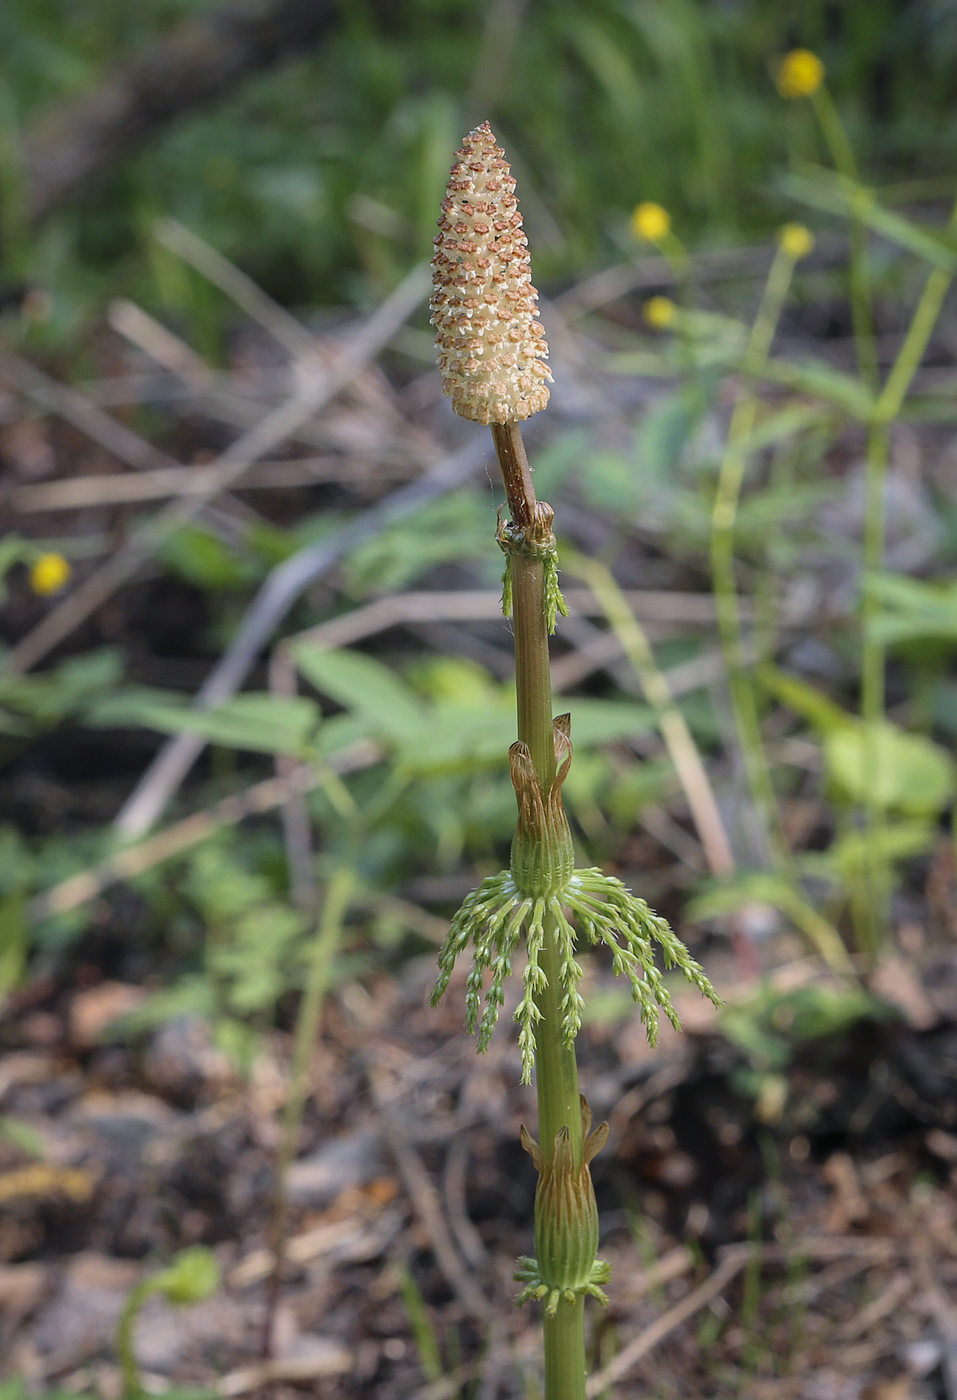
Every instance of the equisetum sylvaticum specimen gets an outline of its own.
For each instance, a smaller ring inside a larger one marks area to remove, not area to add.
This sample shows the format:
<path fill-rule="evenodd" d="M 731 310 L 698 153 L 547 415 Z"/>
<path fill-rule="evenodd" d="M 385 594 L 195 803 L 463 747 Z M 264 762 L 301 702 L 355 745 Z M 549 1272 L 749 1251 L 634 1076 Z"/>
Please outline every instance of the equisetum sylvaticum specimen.
<path fill-rule="evenodd" d="M 609 947 L 615 972 L 627 976 L 651 1041 L 656 1038 L 659 1009 L 677 1026 L 677 1019 L 653 949 L 659 944 L 666 967 L 676 967 L 707 996 L 715 998 L 709 982 L 665 921 L 615 879 L 595 868 L 577 869 L 561 791 L 573 757 L 568 714 L 553 718 L 547 638 L 565 607 L 559 588 L 552 509 L 535 495 L 519 424 L 549 402 L 548 354 L 510 167 L 486 122 L 467 135 L 452 167 L 435 244 L 431 313 L 444 389 L 458 415 L 490 427 L 504 482 L 509 519 L 500 518 L 496 538 L 505 556 L 503 608 L 513 619 L 516 666 L 518 738 L 508 753 L 519 814 L 509 869 L 484 880 L 455 914 L 443 949 L 433 1004 L 445 993 L 457 956 L 471 945 L 473 961 L 466 983 L 466 1024 L 486 1049 L 504 999 L 504 982 L 521 939 L 525 953 L 523 993 L 517 1012 L 524 1083 L 535 1079 L 539 1113 L 539 1142 L 523 1130 L 522 1140 L 539 1173 L 535 1205 L 535 1258 L 521 1258 L 515 1277 L 524 1285 L 516 1301 L 541 1300 L 544 1305 L 546 1400 L 585 1400 L 584 1298 L 588 1293 L 604 1303 L 609 1267 L 598 1259 L 598 1215 L 589 1164 L 608 1138 L 606 1123 L 591 1131 L 591 1113 L 579 1091 L 575 1044 L 583 1007 L 576 944 Z"/>

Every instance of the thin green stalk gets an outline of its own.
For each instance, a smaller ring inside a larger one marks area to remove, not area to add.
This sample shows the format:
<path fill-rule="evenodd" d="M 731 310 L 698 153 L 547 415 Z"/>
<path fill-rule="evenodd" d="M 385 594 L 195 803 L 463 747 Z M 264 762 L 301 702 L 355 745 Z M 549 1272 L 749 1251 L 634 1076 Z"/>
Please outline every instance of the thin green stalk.
<path fill-rule="evenodd" d="M 811 946 L 815 947 L 825 963 L 836 972 L 854 975 L 854 966 L 834 925 L 805 898 L 796 884 L 781 891 L 780 908 L 806 937 Z"/>
<path fill-rule="evenodd" d="M 0 227 L 3 231 L 4 266 L 7 279 L 12 282 L 28 279 L 31 248 L 30 229 L 25 195 L 24 158 L 17 114 L 10 87 L 6 85 L 0 93 Z"/>
<path fill-rule="evenodd" d="M 543 1318 L 545 1367 L 545 1400 L 583 1400 L 586 1395 L 586 1360 L 584 1334 L 584 1297 L 579 1295 L 572 1304 L 562 1299 L 554 1316 Z"/>
<path fill-rule="evenodd" d="M 205 1246 L 192 1246 L 178 1253 L 167 1267 L 140 1280 L 128 1294 L 118 1320 L 115 1343 L 121 1374 L 121 1400 L 140 1400 L 143 1395 L 142 1379 L 135 1350 L 134 1329 L 137 1317 L 148 1298 L 158 1294 L 171 1304 L 178 1307 L 196 1304 L 209 1297 L 220 1285 L 220 1271 L 215 1255 Z"/>
<path fill-rule="evenodd" d="M 849 224 L 850 244 L 850 300 L 858 369 L 867 387 L 876 392 L 879 379 L 871 294 L 867 228 L 862 219 L 852 217 Z M 859 185 L 859 177 L 855 158 L 835 104 L 826 86 L 821 86 L 811 97 L 814 110 L 835 166 L 840 174 Z"/>
<path fill-rule="evenodd" d="M 286 1167 L 294 1155 L 305 1102 L 309 1088 L 309 1063 L 315 1043 L 319 1021 L 329 981 L 331 963 L 340 945 L 343 923 L 355 882 L 355 872 L 349 864 L 336 869 L 330 877 L 309 963 L 306 983 L 295 1026 L 289 1095 L 284 1110 L 280 1168 Z"/>
<path fill-rule="evenodd" d="M 544 587 L 544 564 L 515 554 L 511 561 L 516 680 L 518 738 L 527 744 L 543 788 L 548 786 L 556 775 L 550 670 Z M 546 1152 L 563 1126 L 568 1129 L 577 1157 L 582 1147 L 577 1064 L 574 1047 L 563 1042 L 559 1005 L 561 992 L 561 965 L 554 921 L 547 917 L 541 961 L 546 983 L 535 997 L 541 1016 L 536 1027 L 536 1084 L 538 1099 L 540 1139 Z"/>
<path fill-rule="evenodd" d="M 120 1367 L 122 1400 L 139 1400 L 143 1393 L 140 1370 L 133 1341 L 133 1329 L 137 1318 L 146 1300 L 155 1290 L 152 1278 L 145 1278 L 135 1285 L 128 1294 L 122 1309 L 116 1331 L 116 1349 Z"/>
<path fill-rule="evenodd" d="M 263 1333 L 263 1355 L 271 1355 L 272 1329 L 284 1261 L 288 1205 L 288 1172 L 296 1153 L 305 1103 L 309 1088 L 309 1064 L 318 1031 L 319 1021 L 328 985 L 331 964 L 340 943 L 343 923 L 355 882 L 355 870 L 345 865 L 336 869 L 330 878 L 309 961 L 306 982 L 296 1020 L 288 1097 L 284 1109 L 277 1165 L 271 1232 L 275 1262 L 268 1286 L 266 1315 Z"/>
<path fill-rule="evenodd" d="M 758 398 L 752 393 L 738 400 L 732 414 L 725 451 L 719 471 L 712 516 L 711 563 L 719 632 L 739 737 L 752 798 L 763 819 L 772 863 L 780 872 L 789 868 L 788 850 L 781 834 L 779 813 L 761 733 L 759 713 L 744 645 L 734 568 L 734 530 L 747 459 L 746 443 L 753 433 Z M 756 364 L 766 361 L 796 262 L 783 243 L 778 246 L 749 342 L 746 359 Z"/>
<path fill-rule="evenodd" d="M 874 627 L 876 602 L 868 580 L 883 567 L 886 543 L 885 493 L 889 452 L 888 425 L 897 418 L 925 351 L 952 280 L 952 274 L 942 269 L 931 270 L 900 349 L 876 404 L 868 439 L 863 554 L 861 711 L 874 750 L 871 772 L 877 762 L 877 726 L 883 718 L 885 706 L 885 648 Z M 884 871 L 880 869 L 881 815 L 871 801 L 865 806 L 865 820 L 871 839 L 872 860 L 866 877 L 872 897 L 859 902 L 863 914 L 859 934 L 864 950 L 875 953 L 886 918 L 882 895 L 889 885 Z M 951 230 L 957 225 L 957 204 L 950 219 Z"/>
<path fill-rule="evenodd" d="M 518 738 L 528 746 L 542 789 L 547 789 L 556 773 L 544 562 L 515 553 L 510 558 L 516 677 L 517 723 Z M 564 1044 L 559 1006 L 561 991 L 561 963 L 554 921 L 547 917 L 541 961 L 546 983 L 535 995 L 541 1017 L 536 1026 L 536 1084 L 538 1097 L 540 1140 L 547 1153 L 560 1130 L 567 1127 L 577 1158 L 582 1148 L 578 1077 L 574 1045 Z M 533 519 L 539 506 L 532 487 L 518 423 L 492 430 L 499 453 L 513 520 Z"/>
<path fill-rule="evenodd" d="M 580 1156 L 582 1139 L 578 1073 L 574 1044 L 566 1045 L 562 1037 L 559 1005 L 561 992 L 561 967 L 554 923 L 547 918 L 545 928 L 545 943 L 540 961 L 548 983 L 536 998 L 541 1017 L 536 1026 L 536 1086 L 539 1116 L 540 1142 L 551 1147 L 563 1126 L 568 1129 L 576 1157 Z"/>
<path fill-rule="evenodd" d="M 888 456 L 887 427 L 898 415 L 940 315 L 944 299 L 953 279 L 952 274 L 942 269 L 934 269 L 930 273 L 900 349 L 876 403 L 868 446 L 868 466 L 864 548 L 865 587 L 863 597 L 862 715 L 865 721 L 881 718 L 884 705 L 884 648 L 872 629 L 874 601 L 866 584 L 867 576 L 882 568 L 885 544 L 884 494 Z M 955 204 L 949 224 L 951 231 L 957 226 L 957 208 Z"/>
<path fill-rule="evenodd" d="M 518 736 L 528 747 L 543 789 L 551 783 L 556 772 L 545 588 L 544 562 L 515 553 L 510 558 L 515 653 Z M 539 1122 L 539 1139 L 543 1154 L 550 1155 L 560 1130 L 567 1129 L 576 1161 L 582 1160 L 582 1129 L 577 1062 L 574 1042 L 566 1044 L 561 1019 L 562 962 L 554 917 L 546 915 L 540 963 L 545 980 L 534 996 L 540 1017 L 535 1026 L 535 1076 Z M 585 1400 L 584 1296 L 578 1296 L 572 1304 L 562 1298 L 553 1317 L 544 1316 L 545 1400 Z M 532 521 L 538 508 L 517 422 L 493 430 L 513 522 Z"/>
<path fill-rule="evenodd" d="M 582 1141 L 577 1061 L 574 1046 L 563 1043 L 559 1010 L 560 980 L 560 961 L 554 921 L 549 916 L 545 924 L 545 940 L 541 961 L 547 981 L 537 1000 L 542 1019 L 536 1025 L 536 1086 L 539 1122 L 539 1137 L 542 1145 L 553 1144 L 562 1126 L 568 1127 L 576 1160 L 581 1157 Z M 544 1316 L 545 1400 L 586 1400 L 586 1366 L 584 1324 L 584 1296 L 579 1294 L 572 1303 L 562 1298 L 553 1317 Z"/>
<path fill-rule="evenodd" d="M 885 905 L 888 883 L 881 856 L 883 817 L 871 796 L 876 786 L 874 779 L 879 761 L 879 724 L 884 719 L 885 699 L 885 647 L 872 628 L 874 601 L 869 584 L 871 574 L 882 567 L 885 551 L 886 526 L 885 495 L 889 446 L 886 422 L 874 421 L 868 435 L 865 481 L 865 510 L 862 561 L 863 583 L 861 601 L 861 713 L 865 726 L 865 745 L 868 752 L 868 771 L 872 777 L 864 807 L 864 823 L 869 837 L 865 854 L 863 880 L 855 881 L 852 909 L 858 950 L 873 955 L 877 952 L 887 915 Z"/>
<path fill-rule="evenodd" d="M 952 277 L 942 270 L 934 270 L 929 276 L 908 333 L 877 402 L 869 431 L 867 448 L 863 556 L 861 712 L 871 738 L 874 764 L 877 760 L 877 725 L 883 720 L 885 708 L 885 649 L 873 630 L 874 603 L 867 579 L 883 565 L 886 531 L 884 498 L 889 454 L 888 425 L 896 417 L 923 354 Z M 866 224 L 853 214 L 850 220 L 850 293 L 858 367 L 865 384 L 876 394 L 880 383 L 873 323 Z M 868 864 L 864 877 L 865 888 L 858 891 L 853 902 L 859 946 L 874 954 L 886 919 L 886 872 L 882 867 L 882 815 L 871 800 L 865 804 L 865 824 L 870 838 Z M 837 170 L 860 190 L 860 180 L 853 151 L 830 93 L 824 85 L 811 96 L 814 109 Z"/>
<path fill-rule="evenodd" d="M 528 745 L 540 781 L 545 788 L 552 781 L 555 771 L 552 706 L 548 640 L 544 595 L 544 566 L 542 562 L 514 555 L 511 562 L 516 681 L 518 738 Z"/>
<path fill-rule="evenodd" d="M 734 859 L 718 806 L 699 751 L 684 716 L 673 699 L 667 680 L 658 666 L 645 631 L 607 567 L 599 562 L 563 552 L 564 567 L 585 580 L 595 595 L 639 682 L 646 700 L 655 709 L 658 726 L 682 787 L 711 873 L 717 876 L 727 876 L 734 872 Z"/>
<path fill-rule="evenodd" d="M 692 263 L 684 245 L 670 229 L 659 245 L 662 253 L 668 263 L 675 281 L 677 299 L 681 305 L 690 308 L 692 303 Z"/>

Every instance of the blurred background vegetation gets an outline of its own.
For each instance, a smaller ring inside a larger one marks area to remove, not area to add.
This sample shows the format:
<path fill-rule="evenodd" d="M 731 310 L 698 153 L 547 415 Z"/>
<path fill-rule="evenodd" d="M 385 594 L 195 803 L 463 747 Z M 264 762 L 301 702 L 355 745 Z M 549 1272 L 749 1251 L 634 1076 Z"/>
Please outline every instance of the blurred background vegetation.
<path fill-rule="evenodd" d="M 194 484 L 187 479 L 298 392 L 315 347 L 334 364 L 346 337 L 428 256 L 451 158 L 465 130 L 489 118 L 515 170 L 557 376 L 552 405 L 529 429 L 539 490 L 556 505 L 565 583 L 601 600 L 559 627 L 554 654 L 577 745 L 565 797 L 585 859 L 617 869 L 697 943 L 731 1004 L 665 1088 L 647 1140 L 642 1087 L 614 1159 L 653 1253 L 690 1234 L 706 1248 L 818 1218 L 775 1191 L 777 1141 L 787 1171 L 850 1153 L 890 1151 L 893 1213 L 903 1235 L 921 1182 L 957 1162 L 955 901 L 957 460 L 953 309 L 943 301 L 957 266 L 957 236 L 943 227 L 957 188 L 957 6 L 941 0 L 187 0 L 1 0 L 0 17 L 0 505 L 20 512 L 0 545 L 0 632 L 14 647 Z M 449 1042 L 461 1023 L 419 1020 L 445 920 L 477 878 L 506 861 L 515 808 L 504 757 L 515 727 L 510 636 L 498 617 L 493 487 L 477 455 L 473 479 L 385 526 L 376 511 L 478 429 L 454 420 L 439 391 L 423 294 L 411 319 L 267 461 L 175 531 L 34 669 L 0 669 L 0 1059 L 40 1068 L 0 1102 L 0 1201 L 91 1083 L 126 1123 L 129 1087 L 179 1113 L 263 1083 L 195 1139 L 220 1164 L 197 1185 L 172 1149 L 166 1178 L 131 1148 L 98 1198 L 42 1217 L 26 1205 L 0 1240 L 0 1265 L 94 1249 L 126 1261 L 204 1243 L 254 1250 L 267 1238 L 279 1107 L 288 1104 L 282 1165 L 354 1126 L 367 1079 L 350 1018 L 379 1008 L 383 1043 L 470 1077 L 476 1061 Z M 366 520 L 368 534 L 295 597 L 260 649 L 245 691 L 202 713 L 189 706 L 284 562 Z M 188 727 L 209 743 L 158 834 L 129 849 L 114 820 L 166 736 Z M 590 960 L 588 1047 L 612 1085 L 603 1113 L 656 1065 L 629 1035 L 633 1007 Z M 797 45 L 818 54 L 869 196 L 839 180 L 811 102 L 785 101 L 774 84 L 781 58 Z M 503 1031 L 509 1112 L 482 1086 L 505 1187 L 488 1188 L 479 1222 L 513 1221 L 518 1080 Z M 491 613 L 418 615 L 336 633 L 388 593 L 413 588 L 438 601 L 482 590 Z M 310 769 L 305 847 L 275 809 L 232 802 L 273 781 L 276 757 Z M 734 1394 L 751 1367 L 802 1372 L 802 1341 L 769 1342 L 754 1297 L 750 1335 L 727 1344 Z M 729 849 L 711 860 L 661 723 L 665 695 Z M 411 1325 L 448 1302 L 420 1239 L 400 1257 Z M 307 1068 L 326 987 L 349 991 L 322 1031 L 328 1062 L 306 1106 Z M 446 1105 L 469 1088 L 461 1078 L 406 1115 L 465 1137 Z M 774 250 L 780 225 L 805 216 L 819 238 L 812 257 Z M 862 268 L 874 329 L 853 326 L 847 262 Z M 638 241 L 631 213 L 652 200 L 673 242 Z M 362 1396 L 422 1394 L 412 1360 L 401 1388 L 385 1364 Z M 359 1311 L 376 1295 L 362 1263 L 342 1295 Z M 268 645 L 299 679 L 269 694 Z M 137 314 L 155 316 L 144 339 L 118 327 L 116 303 Z M 178 483 L 126 495 L 135 466 Z M 896 375 L 904 387 L 883 419 L 873 385 Z M 207 260 L 226 257 L 226 280 L 181 251 L 192 232 Z M 879 681 L 869 715 L 860 687 L 868 647 Z M 761 356 L 746 349 L 759 302 L 769 329 Z M 859 1390 L 865 1362 L 844 1357 L 854 1318 L 834 1344 Z M 121 1180 L 149 1209 L 113 1216 Z M 237 269 L 301 321 L 244 294 Z M 578 284 L 608 269 L 604 296 L 576 300 Z M 142 434 L 131 464 L 108 429 Z M 136 1309 L 169 1274 L 133 1286 Z M 689 1161 L 710 1163 L 683 1195 Z M 78 1369 L 70 1393 L 100 1385 Z M 723 1037 L 723 1069 L 706 1058 Z"/>
<path fill-rule="evenodd" d="M 463 0 L 408 0 L 389 6 L 369 0 L 313 7 L 317 39 L 268 71 L 235 79 L 215 101 L 154 129 L 140 146 L 81 183 L 74 196 L 30 227 L 20 154 L 48 158 L 32 134 L 69 102 L 91 92 L 170 32 L 222 7 L 179 0 L 146 0 L 132 7 L 104 0 L 6 0 L 0 16 L 5 72 L 0 104 L 6 282 L 38 281 L 56 293 L 55 313 L 41 334 L 56 341 L 83 328 L 106 295 L 131 294 L 152 308 L 186 294 L 144 235 L 158 215 L 172 214 L 211 242 L 286 305 L 363 304 L 378 299 L 413 261 L 428 255 L 450 155 L 465 129 L 489 118 L 516 168 L 539 281 L 551 287 L 631 251 L 626 217 L 639 199 L 658 200 L 671 211 L 686 240 L 699 247 L 764 237 L 788 212 L 775 181 L 788 164 L 818 157 L 818 140 L 811 114 L 801 103 L 783 108 L 770 77 L 777 59 L 797 42 L 820 53 L 862 169 L 883 184 L 941 179 L 945 193 L 957 160 L 957 11 L 943 0 L 791 0 L 588 0 L 496 0 L 480 7 Z"/>

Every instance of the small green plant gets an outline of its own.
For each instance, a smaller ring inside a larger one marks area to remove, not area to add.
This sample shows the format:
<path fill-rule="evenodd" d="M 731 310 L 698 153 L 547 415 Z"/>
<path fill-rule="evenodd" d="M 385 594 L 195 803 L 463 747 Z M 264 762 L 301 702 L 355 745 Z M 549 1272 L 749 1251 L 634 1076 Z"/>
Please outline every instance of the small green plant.
<path fill-rule="evenodd" d="M 515 1278 L 524 1285 L 518 1299 L 544 1302 L 545 1400 L 585 1400 L 584 1299 L 588 1294 L 603 1302 L 609 1267 L 597 1258 L 598 1218 L 589 1164 L 607 1139 L 607 1124 L 591 1131 L 591 1113 L 579 1091 L 575 1041 L 583 1010 L 577 942 L 609 946 L 616 973 L 628 977 L 651 1041 L 656 1038 L 659 1009 L 678 1025 L 667 987 L 654 961 L 655 945 L 704 995 L 717 999 L 704 974 L 666 924 L 646 903 L 599 869 L 577 870 L 561 790 L 572 761 L 569 715 L 553 718 L 547 637 L 565 606 L 559 589 L 552 508 L 536 498 L 519 424 L 548 403 L 547 349 L 531 283 L 527 246 L 508 164 L 487 123 L 467 135 L 450 174 L 433 264 L 432 315 L 444 388 L 460 416 L 490 426 L 503 477 L 509 520 L 500 522 L 496 537 L 505 557 L 502 606 L 514 619 L 518 736 L 508 752 L 519 817 L 508 870 L 484 880 L 457 912 L 442 951 L 433 1004 L 446 992 L 458 956 L 471 946 L 474 960 L 466 984 L 467 1024 L 486 1048 L 504 1000 L 504 985 L 521 940 L 525 941 L 524 993 L 517 1011 L 524 1081 L 536 1080 L 540 1142 L 522 1134 L 539 1174 L 535 1203 L 535 1258 L 521 1258 Z"/>
<path fill-rule="evenodd" d="M 141 1400 L 143 1393 L 140 1370 L 135 1351 L 133 1333 L 136 1320 L 147 1299 L 158 1295 L 174 1306 L 181 1307 L 194 1305 L 205 1300 L 219 1287 L 220 1275 L 218 1262 L 210 1250 L 204 1247 L 198 1246 L 181 1251 L 166 1268 L 146 1277 L 134 1286 L 127 1297 L 117 1326 L 116 1347 L 122 1374 L 122 1400 Z"/>

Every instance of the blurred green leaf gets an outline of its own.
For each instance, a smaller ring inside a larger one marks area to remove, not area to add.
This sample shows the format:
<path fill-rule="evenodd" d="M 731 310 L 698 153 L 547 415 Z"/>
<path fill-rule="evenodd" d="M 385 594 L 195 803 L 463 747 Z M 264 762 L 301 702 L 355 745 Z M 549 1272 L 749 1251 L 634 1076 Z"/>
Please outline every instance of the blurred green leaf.
<path fill-rule="evenodd" d="M 238 588 L 261 574 L 261 567 L 251 567 L 251 556 L 242 557 L 210 532 L 199 526 L 182 526 L 159 550 L 160 561 L 175 574 L 198 587 L 214 591 Z"/>
<path fill-rule="evenodd" d="M 845 218 L 855 218 L 876 233 L 921 258 L 933 266 L 952 273 L 957 272 L 957 241 L 952 234 L 923 226 L 880 204 L 874 191 L 840 174 L 815 167 L 805 167 L 802 172 L 782 176 L 780 183 L 786 193 L 808 205 Z"/>
<path fill-rule="evenodd" d="M 837 836 L 824 852 L 803 852 L 799 858 L 799 869 L 808 876 L 833 880 L 847 891 L 872 873 L 876 864 L 890 865 L 925 853 L 933 847 L 937 839 L 937 829 L 925 820 L 883 822 L 876 831 L 852 830 Z"/>
<path fill-rule="evenodd" d="M 0 1115 L 0 1136 L 20 1151 L 38 1160 L 44 1159 L 47 1154 L 47 1142 L 43 1135 L 31 1124 L 19 1118 L 8 1115 Z"/>
<path fill-rule="evenodd" d="M 666 480 L 676 469 L 681 456 L 700 420 L 705 406 L 703 402 L 695 402 L 686 390 L 670 395 L 655 405 L 643 416 L 636 438 L 636 453 L 641 476 L 659 482 Z"/>
<path fill-rule="evenodd" d="M 15 533 L 10 532 L 5 534 L 0 541 L 0 603 L 6 600 L 7 592 L 5 580 L 8 572 L 17 563 L 28 560 L 32 557 L 35 551 L 35 546 L 23 537 Z"/>
<path fill-rule="evenodd" d="M 955 778 L 954 764 L 947 752 L 924 736 L 909 734 L 885 720 L 870 726 L 843 710 L 816 688 L 772 666 L 766 664 L 758 669 L 758 679 L 776 698 L 802 716 L 823 736 L 825 760 L 830 776 L 850 801 L 863 805 L 874 805 L 881 810 L 918 814 L 940 811 L 953 795 Z"/>
<path fill-rule="evenodd" d="M 757 668 L 756 674 L 760 683 L 783 704 L 800 715 L 822 734 L 837 732 L 855 723 L 855 717 L 844 710 L 815 687 L 795 676 L 785 672 L 770 664 L 763 664 Z"/>
<path fill-rule="evenodd" d="M 715 918 L 736 912 L 750 904 L 766 904 L 788 918 L 802 933 L 830 967 L 836 971 L 846 972 L 853 966 L 837 931 L 808 899 L 798 885 L 784 876 L 768 871 L 741 871 L 725 879 L 712 882 L 693 900 L 688 911 L 690 917 L 697 919 Z"/>
<path fill-rule="evenodd" d="M 393 523 L 352 551 L 344 566 L 350 590 L 363 594 L 367 592 L 378 594 L 400 589 L 438 565 L 470 559 L 487 557 L 494 532 L 494 516 L 487 501 L 480 501 L 473 490 L 463 490 L 431 503 L 404 520 Z"/>
<path fill-rule="evenodd" d="M 793 361 L 776 358 L 752 360 L 745 356 L 740 361 L 740 367 L 745 373 L 831 405 L 863 422 L 871 421 L 876 402 L 861 382 L 824 361 L 805 357 Z"/>
<path fill-rule="evenodd" d="M 865 584 L 871 596 L 880 606 L 869 622 L 872 637 L 886 645 L 929 637 L 957 641 L 957 581 L 929 582 L 897 574 L 885 573 L 870 576 Z"/>
<path fill-rule="evenodd" d="M 501 705 L 506 688 L 494 680 L 486 669 L 473 660 L 464 657 L 447 655 L 434 655 L 413 663 L 406 671 L 407 680 L 422 694 L 437 702 L 451 701 L 465 705 L 478 706 L 485 704 L 496 708 Z"/>
<path fill-rule="evenodd" d="M 204 1300 L 217 1290 L 220 1284 L 220 1271 L 217 1259 L 210 1249 L 202 1246 L 194 1246 L 179 1253 L 168 1267 L 156 1275 L 151 1282 L 153 1290 L 162 1294 L 167 1301 L 177 1306 L 193 1305 Z"/>
<path fill-rule="evenodd" d="M 792 990 L 783 991 L 770 982 L 763 983 L 752 997 L 724 1008 L 719 1019 L 721 1033 L 748 1056 L 752 1068 L 762 1072 L 785 1068 L 799 1056 L 803 1046 L 828 1036 L 838 1034 L 866 1017 L 886 1017 L 888 1008 L 855 983 L 849 981 L 842 985 L 812 982 Z"/>
<path fill-rule="evenodd" d="M 735 521 L 735 536 L 742 541 L 752 541 L 757 545 L 764 547 L 772 530 L 786 521 L 794 521 L 807 517 L 823 503 L 836 497 L 841 489 L 835 482 L 790 482 L 779 487 L 771 487 L 751 493 L 741 501 Z"/>
<path fill-rule="evenodd" d="M 586 500 L 595 507 L 614 516 L 632 516 L 641 498 L 641 466 L 636 456 L 629 456 L 621 451 L 606 450 L 591 450 L 584 463 L 580 478 L 580 488 Z"/>
<path fill-rule="evenodd" d="M 23 975 L 28 944 L 28 932 L 25 915 L 23 896 L 17 891 L 6 896 L 0 903 L 0 1004 L 19 983 Z"/>
<path fill-rule="evenodd" d="M 123 663 L 119 652 L 113 648 L 102 648 L 64 660 L 51 670 L 18 676 L 0 677 L 0 703 L 14 714 L 7 732 L 16 732 L 14 726 L 21 725 L 21 732 L 53 727 L 77 712 L 84 712 L 115 687 L 122 673 Z"/>
<path fill-rule="evenodd" d="M 302 755 L 321 720 L 317 703 L 306 697 L 284 697 L 267 693 L 246 692 L 214 706 L 198 708 L 153 698 L 117 697 L 116 703 L 102 706 L 93 715 L 99 714 L 101 722 L 117 723 L 120 714 L 124 723 L 136 723 L 168 733 L 188 732 L 200 735 L 212 743 L 254 752 Z"/>
<path fill-rule="evenodd" d="M 84 707 L 82 719 L 85 725 L 95 728 L 130 727 L 140 726 L 153 727 L 145 717 L 152 713 L 162 714 L 185 713 L 189 707 L 191 697 L 184 693 L 156 687 L 140 686 L 127 686 L 92 698 Z"/>
<path fill-rule="evenodd" d="M 865 805 L 872 804 L 882 811 L 896 811 L 914 814 L 939 812 L 950 801 L 954 790 L 954 763 L 946 751 L 923 736 L 906 733 L 887 721 L 868 725 L 862 723 L 829 732 L 824 739 L 824 751 L 829 773 L 852 801 Z"/>
<path fill-rule="evenodd" d="M 382 735 L 397 739 L 420 735 L 426 708 L 414 690 L 385 665 L 360 652 L 342 649 L 331 650 L 307 641 L 294 643 L 291 649 L 296 665 L 309 683 L 342 706 L 368 719 Z"/>

